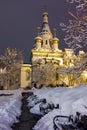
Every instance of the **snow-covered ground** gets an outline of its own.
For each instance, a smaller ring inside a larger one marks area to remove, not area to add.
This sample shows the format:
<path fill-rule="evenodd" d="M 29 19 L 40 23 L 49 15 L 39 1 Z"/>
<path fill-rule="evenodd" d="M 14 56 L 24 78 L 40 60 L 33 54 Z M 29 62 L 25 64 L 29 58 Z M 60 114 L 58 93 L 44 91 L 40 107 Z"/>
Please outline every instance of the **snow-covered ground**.
<path fill-rule="evenodd" d="M 21 94 L 21 90 L 12 90 L 14 91 L 10 90 L 12 91 L 8 90 L 1 90 L 0 93 L 0 95 L 5 94 L 14 94 L 9 96 L 3 96 L 5 95 L 1 96 L 0 97 L 0 130 L 12 130 L 11 127 L 14 122 L 18 122 L 17 118 L 15 117 L 18 117 L 21 113 L 21 97 L 22 99 Z"/>
<path fill-rule="evenodd" d="M 53 103 L 56 107 L 56 104 L 59 104 L 59 109 L 55 109 L 51 110 L 48 114 L 44 115 L 37 123 L 34 128 L 34 130 L 54 130 L 53 127 L 53 119 L 56 115 L 60 115 L 67 116 L 71 115 L 75 116 L 76 114 L 76 112 L 80 112 L 83 115 L 87 115 L 87 86 L 83 85 L 82 85 L 72 88 L 59 87 L 51 88 L 50 87 L 48 88 L 44 87 L 40 89 L 34 89 L 32 90 L 34 93 L 39 99 L 46 98 L 46 99 L 48 103 Z M 29 105 L 33 106 L 30 111 L 33 113 L 41 114 L 40 109 L 39 111 L 39 107 L 40 103 L 39 103 L 35 105 L 34 106 L 34 101 L 31 100 L 31 103 L 30 100 L 31 99 L 28 99 L 30 103 L 29 104 Z"/>
<path fill-rule="evenodd" d="M 46 99 L 47 103 L 53 104 L 56 106 L 58 103 L 59 105 L 59 109 L 57 108 L 55 108 L 46 114 L 43 115 L 43 116 L 37 123 L 34 127 L 33 129 L 36 130 L 54 130 L 53 127 L 53 119 L 56 115 L 60 115 L 67 116 L 71 115 L 75 116 L 76 114 L 76 112 L 80 112 L 83 115 L 87 115 L 87 86 L 83 85 L 80 85 L 80 86 L 72 88 L 60 87 L 50 88 L 52 87 L 46 88 L 48 87 L 44 87 L 40 89 L 35 89 L 35 88 L 31 90 L 36 96 L 37 97 L 30 97 L 28 98 L 29 104 L 32 108 L 29 110 L 33 113 L 39 114 L 43 114 L 40 111 L 39 106 L 41 103 L 42 102 L 37 102 L 42 99 Z M 5 94 L 12 94 L 14 95 L 6 96 L 0 96 L 0 130 L 12 130 L 11 127 L 12 126 L 14 122 L 18 122 L 17 118 L 15 118 L 21 114 L 21 98 L 22 98 L 21 94 L 23 90 L 19 89 L 20 90 L 9 91 L 11 90 L 5 91 L 0 91 L 0 95 Z"/>

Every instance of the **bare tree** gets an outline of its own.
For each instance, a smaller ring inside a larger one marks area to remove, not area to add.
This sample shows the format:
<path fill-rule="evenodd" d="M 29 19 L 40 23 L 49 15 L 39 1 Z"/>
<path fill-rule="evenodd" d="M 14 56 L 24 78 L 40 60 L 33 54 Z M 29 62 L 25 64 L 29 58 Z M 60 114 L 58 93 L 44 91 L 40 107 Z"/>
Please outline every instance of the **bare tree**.
<path fill-rule="evenodd" d="M 33 67 L 33 80 L 37 85 L 38 83 L 38 87 L 41 85 L 46 85 L 47 86 L 52 85 L 56 85 L 56 69 L 57 71 L 56 66 L 54 63 L 50 62 L 49 63 L 41 64 L 39 65 L 38 63 L 38 65 Z"/>
<path fill-rule="evenodd" d="M 80 48 L 86 47 L 87 45 L 87 0 L 65 0 L 68 2 L 72 4 L 74 4 L 75 8 L 75 12 L 77 13 L 73 14 L 73 13 L 69 11 L 68 13 L 72 16 L 73 19 L 70 19 L 68 23 L 68 25 L 66 25 L 63 23 L 62 23 L 59 25 L 63 28 L 61 29 L 66 32 L 66 34 L 64 40 L 65 42 L 69 47 L 74 49 L 75 50 L 79 49 Z"/>
<path fill-rule="evenodd" d="M 5 55 L 4 56 L 0 56 L 0 60 L 2 65 L 1 64 L 1 69 L 4 65 L 5 72 L 1 73 L 0 74 L 1 77 L 3 77 L 2 81 L 3 79 L 3 85 L 5 88 L 6 89 L 14 89 L 19 87 L 20 83 L 20 78 L 21 64 L 23 63 L 23 59 L 22 52 L 19 51 L 19 52 L 14 48 L 7 48 L 5 52 Z"/>
<path fill-rule="evenodd" d="M 69 48 L 72 48 L 75 52 L 79 50 L 84 50 L 85 47 L 86 50 L 87 45 L 87 0 L 67 0 L 65 1 L 74 5 L 75 10 L 74 12 L 76 13 L 69 12 L 71 11 L 67 12 L 72 16 L 72 20 L 71 18 L 66 26 L 64 23 L 60 23 L 60 25 L 63 31 L 65 31 L 66 34 L 64 40 L 66 44 L 67 44 Z M 85 49 L 85 53 L 82 55 L 77 55 L 77 57 L 74 61 L 74 67 L 67 69 L 62 70 L 62 72 L 68 73 L 72 73 L 73 71 L 74 75 L 73 80 L 77 77 L 79 77 L 84 70 L 87 69 L 87 53 Z"/>

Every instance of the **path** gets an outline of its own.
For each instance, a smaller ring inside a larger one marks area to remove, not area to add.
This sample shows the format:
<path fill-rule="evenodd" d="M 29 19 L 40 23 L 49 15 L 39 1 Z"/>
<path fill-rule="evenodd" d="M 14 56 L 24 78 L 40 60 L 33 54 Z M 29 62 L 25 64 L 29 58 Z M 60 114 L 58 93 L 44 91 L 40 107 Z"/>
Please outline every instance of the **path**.
<path fill-rule="evenodd" d="M 30 113 L 30 110 L 27 106 L 28 103 L 26 99 L 32 94 L 29 92 L 24 92 L 26 93 L 22 93 L 23 97 L 22 102 L 22 108 L 21 106 L 22 111 L 21 116 L 19 118 L 19 123 L 15 123 L 12 127 L 13 130 L 34 130 L 32 129 L 36 123 L 41 117 L 41 116 Z"/>

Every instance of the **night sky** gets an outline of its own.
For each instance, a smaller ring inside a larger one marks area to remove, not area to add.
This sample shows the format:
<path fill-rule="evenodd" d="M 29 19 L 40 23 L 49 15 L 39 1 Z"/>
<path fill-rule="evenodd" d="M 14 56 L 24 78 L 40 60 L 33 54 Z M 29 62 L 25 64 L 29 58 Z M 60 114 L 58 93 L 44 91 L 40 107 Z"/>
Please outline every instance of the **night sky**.
<path fill-rule="evenodd" d="M 44 11 L 44 5 L 48 6 L 47 7 L 47 11 L 49 14 L 49 24 L 52 32 L 54 27 L 55 28 L 57 29 L 57 36 L 60 40 L 59 47 L 60 49 L 64 49 L 66 46 L 63 40 L 64 36 L 64 32 L 62 32 L 60 26 L 59 27 L 60 22 L 68 23 L 68 20 L 70 17 L 68 13 L 69 9 L 70 11 L 71 5 L 66 3 L 66 0 L 0 0 L 0 55 L 3 54 L 4 54 L 5 49 L 8 47 L 13 47 L 18 49 L 16 50 L 21 50 L 23 53 L 24 57 L 24 61 L 25 63 L 29 63 L 30 61 L 30 55 L 32 47 L 34 44 L 34 39 L 37 35 L 37 31 L 36 29 L 37 27 L 42 25 L 42 14 Z"/>

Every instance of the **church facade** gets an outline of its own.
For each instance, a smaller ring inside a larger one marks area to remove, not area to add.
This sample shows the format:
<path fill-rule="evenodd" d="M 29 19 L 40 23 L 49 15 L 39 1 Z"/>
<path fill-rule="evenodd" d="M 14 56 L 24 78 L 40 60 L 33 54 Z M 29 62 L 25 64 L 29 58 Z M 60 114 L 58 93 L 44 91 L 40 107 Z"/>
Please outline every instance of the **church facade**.
<path fill-rule="evenodd" d="M 87 84 L 87 71 L 85 70 L 78 78 L 74 79 L 75 76 L 74 75 L 73 71 L 65 72 L 67 71 L 60 71 L 63 70 L 68 70 L 74 67 L 74 62 L 76 59 L 79 63 L 80 62 L 84 59 L 82 59 L 82 55 L 84 55 L 84 52 L 80 50 L 78 55 L 75 55 L 73 49 L 65 48 L 65 51 L 60 50 L 58 46 L 59 46 L 59 40 L 56 35 L 56 29 L 54 29 L 54 33 L 53 35 L 49 26 L 49 24 L 48 17 L 49 17 L 47 12 L 44 12 L 42 16 L 43 18 L 42 27 L 40 28 L 38 28 L 38 33 L 34 40 L 35 40 L 35 44 L 31 51 L 31 60 L 32 64 L 31 65 L 27 64 L 25 65 L 23 64 L 21 68 L 21 84 L 22 88 L 25 88 L 29 86 L 36 87 L 38 88 L 44 85 L 47 86 L 60 86 L 64 85 L 69 86 L 73 86 L 78 84 L 83 83 Z"/>

